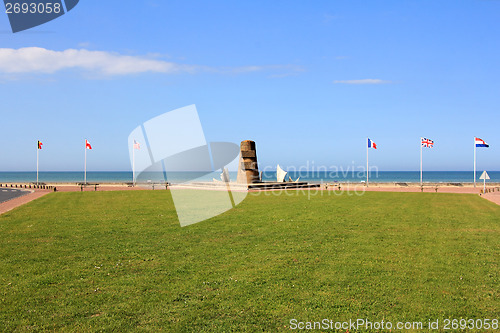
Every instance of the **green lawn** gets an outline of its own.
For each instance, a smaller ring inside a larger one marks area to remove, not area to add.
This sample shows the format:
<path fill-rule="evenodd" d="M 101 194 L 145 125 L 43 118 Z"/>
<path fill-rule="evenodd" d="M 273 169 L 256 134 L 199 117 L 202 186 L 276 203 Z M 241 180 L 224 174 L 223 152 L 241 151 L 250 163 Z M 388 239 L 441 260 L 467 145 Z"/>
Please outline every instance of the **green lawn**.
<path fill-rule="evenodd" d="M 124 191 L 114 192 L 53 193 L 0 216 L 0 331 L 54 330 L 59 331 L 200 331 L 289 331 L 290 320 L 311 321 L 367 318 L 373 321 L 424 321 L 448 318 L 499 318 L 500 207 L 475 195 L 420 193 L 367 193 L 362 196 L 306 195 L 250 195 L 234 209 L 204 222 L 180 228 L 169 191 Z"/>

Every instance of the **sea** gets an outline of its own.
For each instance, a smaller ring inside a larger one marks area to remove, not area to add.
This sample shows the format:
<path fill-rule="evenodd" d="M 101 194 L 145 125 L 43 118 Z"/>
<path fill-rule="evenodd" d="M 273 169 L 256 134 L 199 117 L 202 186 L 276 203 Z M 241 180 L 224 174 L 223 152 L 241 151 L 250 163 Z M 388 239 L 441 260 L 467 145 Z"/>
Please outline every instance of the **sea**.
<path fill-rule="evenodd" d="M 305 181 L 313 183 L 326 183 L 343 182 L 358 183 L 366 181 L 366 173 L 354 171 L 298 171 L 287 173 L 294 180 L 300 177 L 300 181 Z M 169 172 L 168 174 L 158 173 L 143 173 L 137 178 L 137 182 L 148 182 L 161 183 L 167 181 L 171 183 L 180 183 L 194 181 L 213 181 L 214 178 L 220 181 L 220 172 L 207 173 L 195 172 Z M 473 183 L 473 171 L 424 171 L 422 180 L 426 183 Z M 420 171 L 379 171 L 370 173 L 368 181 L 382 183 L 420 183 Z M 122 171 L 115 172 L 111 171 L 102 172 L 88 171 L 87 176 L 87 182 L 98 183 L 127 183 L 132 182 L 132 172 Z M 77 183 L 84 181 L 84 172 L 39 172 L 39 182 L 52 183 Z M 10 182 L 27 183 L 36 182 L 36 172 L 0 172 L 0 184 Z M 265 171 L 262 175 L 263 181 L 276 181 L 276 171 Z M 487 171 L 491 182 L 500 183 L 500 171 Z M 228 172 L 232 181 L 236 181 L 236 172 Z M 476 174 L 477 182 L 484 182 L 480 178 L 482 171 Z"/>

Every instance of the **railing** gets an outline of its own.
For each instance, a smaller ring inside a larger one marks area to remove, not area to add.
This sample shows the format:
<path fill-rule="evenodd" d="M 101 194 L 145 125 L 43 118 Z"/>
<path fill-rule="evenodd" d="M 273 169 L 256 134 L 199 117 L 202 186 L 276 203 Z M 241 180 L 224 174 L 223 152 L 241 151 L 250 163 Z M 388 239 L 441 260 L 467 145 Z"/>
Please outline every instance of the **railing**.
<path fill-rule="evenodd" d="M 41 189 L 52 190 L 57 191 L 55 186 L 43 184 L 35 184 L 31 183 L 33 184 L 0 184 L 0 187 L 5 188 L 11 188 L 30 189 Z"/>

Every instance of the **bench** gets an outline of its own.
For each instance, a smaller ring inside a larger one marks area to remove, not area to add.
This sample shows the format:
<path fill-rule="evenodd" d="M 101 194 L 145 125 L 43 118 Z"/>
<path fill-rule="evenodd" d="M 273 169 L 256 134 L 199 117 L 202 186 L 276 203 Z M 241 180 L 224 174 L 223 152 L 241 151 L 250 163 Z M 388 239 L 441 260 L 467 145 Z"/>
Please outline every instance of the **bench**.
<path fill-rule="evenodd" d="M 83 188 L 89 187 L 87 186 L 94 187 L 94 190 L 97 191 L 97 187 L 98 188 L 100 184 L 98 183 L 77 183 L 77 185 L 79 185 L 82 192 L 85 189 Z"/>

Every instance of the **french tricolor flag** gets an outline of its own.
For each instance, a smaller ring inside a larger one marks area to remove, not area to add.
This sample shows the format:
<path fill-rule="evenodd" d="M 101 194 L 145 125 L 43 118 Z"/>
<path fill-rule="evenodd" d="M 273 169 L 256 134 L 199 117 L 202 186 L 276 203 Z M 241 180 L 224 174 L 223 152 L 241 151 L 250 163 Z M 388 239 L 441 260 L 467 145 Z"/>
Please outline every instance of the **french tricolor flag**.
<path fill-rule="evenodd" d="M 489 147 L 489 145 L 483 140 L 479 138 L 475 137 L 475 147 Z"/>
<path fill-rule="evenodd" d="M 377 149 L 377 147 L 376 143 L 372 141 L 372 140 L 368 138 L 368 148 L 372 148 Z"/>

